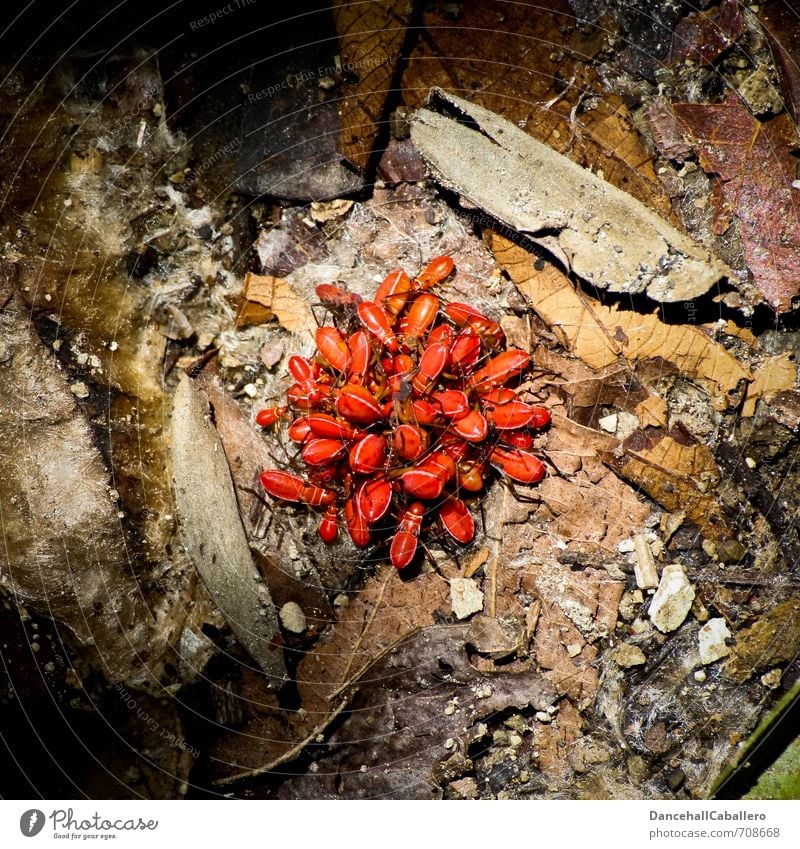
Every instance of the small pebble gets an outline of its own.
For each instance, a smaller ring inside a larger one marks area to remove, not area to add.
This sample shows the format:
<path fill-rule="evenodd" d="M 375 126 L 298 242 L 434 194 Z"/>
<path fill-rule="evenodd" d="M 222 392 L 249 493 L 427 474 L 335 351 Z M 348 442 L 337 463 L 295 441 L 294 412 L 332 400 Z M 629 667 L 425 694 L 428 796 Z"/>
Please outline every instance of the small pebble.
<path fill-rule="evenodd" d="M 617 414 L 612 414 L 598 419 L 598 424 L 601 429 L 609 433 L 615 433 L 618 425 L 618 418 Z"/>
<path fill-rule="evenodd" d="M 258 389 L 254 383 L 248 383 L 243 386 L 243 391 L 247 396 L 251 398 L 255 398 L 258 393 Z"/>
<path fill-rule="evenodd" d="M 646 657 L 639 647 L 628 643 L 622 643 L 610 652 L 610 657 L 622 668 L 631 668 L 646 663 Z"/>
<path fill-rule="evenodd" d="M 571 643 L 566 646 L 567 652 L 570 658 L 575 657 L 580 654 L 582 650 L 582 646 L 577 643 Z"/>
<path fill-rule="evenodd" d="M 495 745 L 500 746 L 504 746 L 508 745 L 510 737 L 507 731 L 500 729 L 493 732 L 492 736 L 492 740 Z"/>
<path fill-rule="evenodd" d="M 696 682 L 701 683 L 705 682 L 707 679 L 707 674 L 704 669 L 700 669 L 693 672 L 693 677 Z"/>
<path fill-rule="evenodd" d="M 730 650 L 726 644 L 726 639 L 730 638 L 731 634 L 724 619 L 722 617 L 710 619 L 703 625 L 698 633 L 699 650 L 701 663 L 706 664 L 712 663 L 730 654 Z"/>
<path fill-rule="evenodd" d="M 75 383 L 70 386 L 70 390 L 75 397 L 79 399 L 85 399 L 89 397 L 89 390 L 87 386 L 84 382 L 80 381 Z"/>
<path fill-rule="evenodd" d="M 667 775 L 667 785 L 672 792 L 676 792 L 684 783 L 686 776 L 683 770 L 677 769 Z"/>
<path fill-rule="evenodd" d="M 617 549 L 619 553 L 632 553 L 635 549 L 635 541 L 632 539 L 623 540 L 618 544 Z"/>
<path fill-rule="evenodd" d="M 666 633 L 676 630 L 686 618 L 691 608 L 692 603 L 695 597 L 695 591 L 688 579 L 682 566 L 678 564 L 671 564 L 664 567 L 658 587 L 652 599 L 648 613 L 650 619 L 653 624 L 659 630 Z"/>
<path fill-rule="evenodd" d="M 777 688 L 781 684 L 782 673 L 780 669 L 774 668 L 761 676 L 760 680 L 763 685 L 771 689 Z"/>
<path fill-rule="evenodd" d="M 751 469 L 755 469 L 757 465 L 757 463 L 753 458 L 749 456 L 745 458 L 745 464 Z"/>
<path fill-rule="evenodd" d="M 483 609 L 484 601 L 484 595 L 473 580 L 466 578 L 453 578 L 450 582 L 451 605 L 453 612 L 458 619 L 464 619 Z"/>

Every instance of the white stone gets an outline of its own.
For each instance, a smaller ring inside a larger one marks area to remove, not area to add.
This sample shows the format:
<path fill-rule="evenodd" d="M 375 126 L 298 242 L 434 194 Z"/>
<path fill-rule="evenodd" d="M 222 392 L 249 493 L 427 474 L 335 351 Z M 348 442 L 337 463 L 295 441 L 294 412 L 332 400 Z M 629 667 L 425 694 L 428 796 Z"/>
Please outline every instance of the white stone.
<path fill-rule="evenodd" d="M 711 618 L 700 630 L 698 635 L 700 659 L 702 664 L 709 664 L 729 655 L 730 651 L 725 642 L 731 635 L 724 618 Z"/>
<path fill-rule="evenodd" d="M 450 582 L 451 606 L 453 611 L 458 619 L 464 619 L 473 614 L 482 610 L 484 603 L 484 595 L 473 580 L 466 578 L 453 578 Z"/>
<path fill-rule="evenodd" d="M 295 602 L 289 601 L 280 608 L 279 616 L 282 626 L 291 633 L 300 634 L 306 630 L 307 624 L 306 617 L 301 607 Z"/>
<path fill-rule="evenodd" d="M 672 564 L 664 567 L 658 588 L 653 596 L 648 613 L 650 620 L 657 629 L 665 633 L 673 631 L 679 627 L 687 617 L 695 596 L 695 591 L 689 581 L 683 568 L 678 564 Z"/>
<path fill-rule="evenodd" d="M 71 391 L 74 396 L 80 399 L 85 399 L 89 397 L 89 390 L 87 386 L 84 382 L 80 381 L 71 385 L 70 388 Z"/>
<path fill-rule="evenodd" d="M 646 657 L 639 647 L 628 643 L 622 643 L 611 652 L 611 656 L 616 663 L 622 668 L 630 668 L 636 666 L 646 664 Z"/>
<path fill-rule="evenodd" d="M 612 434 L 615 433 L 618 425 L 618 414 L 611 414 L 598 420 L 598 424 L 601 429 Z"/>

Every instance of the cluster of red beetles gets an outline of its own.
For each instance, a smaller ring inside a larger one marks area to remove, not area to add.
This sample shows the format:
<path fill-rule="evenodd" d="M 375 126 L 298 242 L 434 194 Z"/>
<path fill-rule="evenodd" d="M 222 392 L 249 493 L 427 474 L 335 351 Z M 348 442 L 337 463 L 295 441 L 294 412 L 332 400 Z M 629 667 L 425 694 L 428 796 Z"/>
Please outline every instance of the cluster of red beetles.
<path fill-rule="evenodd" d="M 550 415 L 546 408 L 521 402 L 513 386 L 528 369 L 531 361 L 526 351 L 506 347 L 505 335 L 498 323 L 464 303 L 443 303 L 429 290 L 454 270 L 452 257 L 435 257 L 415 279 L 399 269 L 387 275 L 371 302 L 329 283 L 317 286 L 318 297 L 334 318 L 335 326 L 320 326 L 316 332 L 317 356 L 312 359 L 292 355 L 287 366 L 294 382 L 287 391 L 288 404 L 260 410 L 255 421 L 264 428 L 289 415 L 288 437 L 298 444 L 306 478 L 281 470 L 263 471 L 259 478 L 269 496 L 324 509 L 318 533 L 327 545 L 337 540 L 341 512 L 354 545 L 365 548 L 375 539 L 390 540 L 389 553 L 392 564 L 401 570 L 414 560 L 421 529 L 437 521 L 454 540 L 465 545 L 474 538 L 475 523 L 464 499 L 482 492 L 490 466 L 514 481 L 533 485 L 545 476 L 545 465 L 531 452 L 535 432 L 550 425 Z"/>

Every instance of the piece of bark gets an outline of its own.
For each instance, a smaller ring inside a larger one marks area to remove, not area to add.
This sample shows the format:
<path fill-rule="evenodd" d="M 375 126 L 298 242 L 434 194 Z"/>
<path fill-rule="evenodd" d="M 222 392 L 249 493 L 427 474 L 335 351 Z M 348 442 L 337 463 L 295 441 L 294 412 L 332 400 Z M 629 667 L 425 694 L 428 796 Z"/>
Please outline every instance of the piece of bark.
<path fill-rule="evenodd" d="M 280 631 L 276 614 L 266 586 L 258 579 L 241 521 L 231 478 L 222 446 L 208 415 L 208 401 L 187 376 L 182 375 L 175 395 L 172 425 L 172 460 L 177 512 L 187 553 L 238 640 L 269 678 L 273 686 L 280 686 L 287 677 L 280 643 Z"/>
<path fill-rule="evenodd" d="M 537 141 L 506 120 L 485 109 L 439 89 L 433 89 L 428 108 L 416 111 L 411 120 L 411 137 L 438 182 L 509 227 L 530 237 L 589 283 L 614 292 L 645 293 L 656 301 L 673 302 L 701 296 L 731 270 L 703 247 L 671 227 L 643 204 Z M 462 119 L 446 117 L 449 111 Z M 476 130 L 461 121 L 469 120 Z"/>

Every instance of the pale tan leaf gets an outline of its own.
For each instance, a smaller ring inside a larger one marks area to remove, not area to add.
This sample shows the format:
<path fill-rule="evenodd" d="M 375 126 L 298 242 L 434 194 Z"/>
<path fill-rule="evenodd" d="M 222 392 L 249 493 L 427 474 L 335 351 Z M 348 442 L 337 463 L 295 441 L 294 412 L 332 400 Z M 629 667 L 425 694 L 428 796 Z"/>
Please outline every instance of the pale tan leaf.
<path fill-rule="evenodd" d="M 308 303 L 297 293 L 286 279 L 267 275 L 258 275 L 248 272 L 245 278 L 242 294 L 245 302 L 251 302 L 267 309 L 271 317 L 275 317 L 284 329 L 295 335 L 312 339 L 316 328 L 316 323 Z"/>
<path fill-rule="evenodd" d="M 667 405 L 665 400 L 658 396 L 652 395 L 637 405 L 634 411 L 640 422 L 641 428 L 652 427 L 666 427 L 667 423 Z"/>
<path fill-rule="evenodd" d="M 655 314 L 647 315 L 605 306 L 577 292 L 564 274 L 552 264 L 545 263 L 541 271 L 536 265 L 536 257 L 498 234 L 492 234 L 491 246 L 498 261 L 544 321 L 553 328 L 571 351 L 593 369 L 606 368 L 618 353 L 630 361 L 658 359 L 671 363 L 682 376 L 689 378 L 708 393 L 715 409 L 723 410 L 738 403 L 742 383 L 753 379 L 751 374 L 722 346 L 697 327 L 665 324 Z"/>
<path fill-rule="evenodd" d="M 746 398 L 742 410 L 742 416 L 749 417 L 755 414 L 757 399 L 762 398 L 768 401 L 781 391 L 795 388 L 797 376 L 797 367 L 792 358 L 791 352 L 767 358 L 754 373 L 754 380 L 748 387 Z"/>

